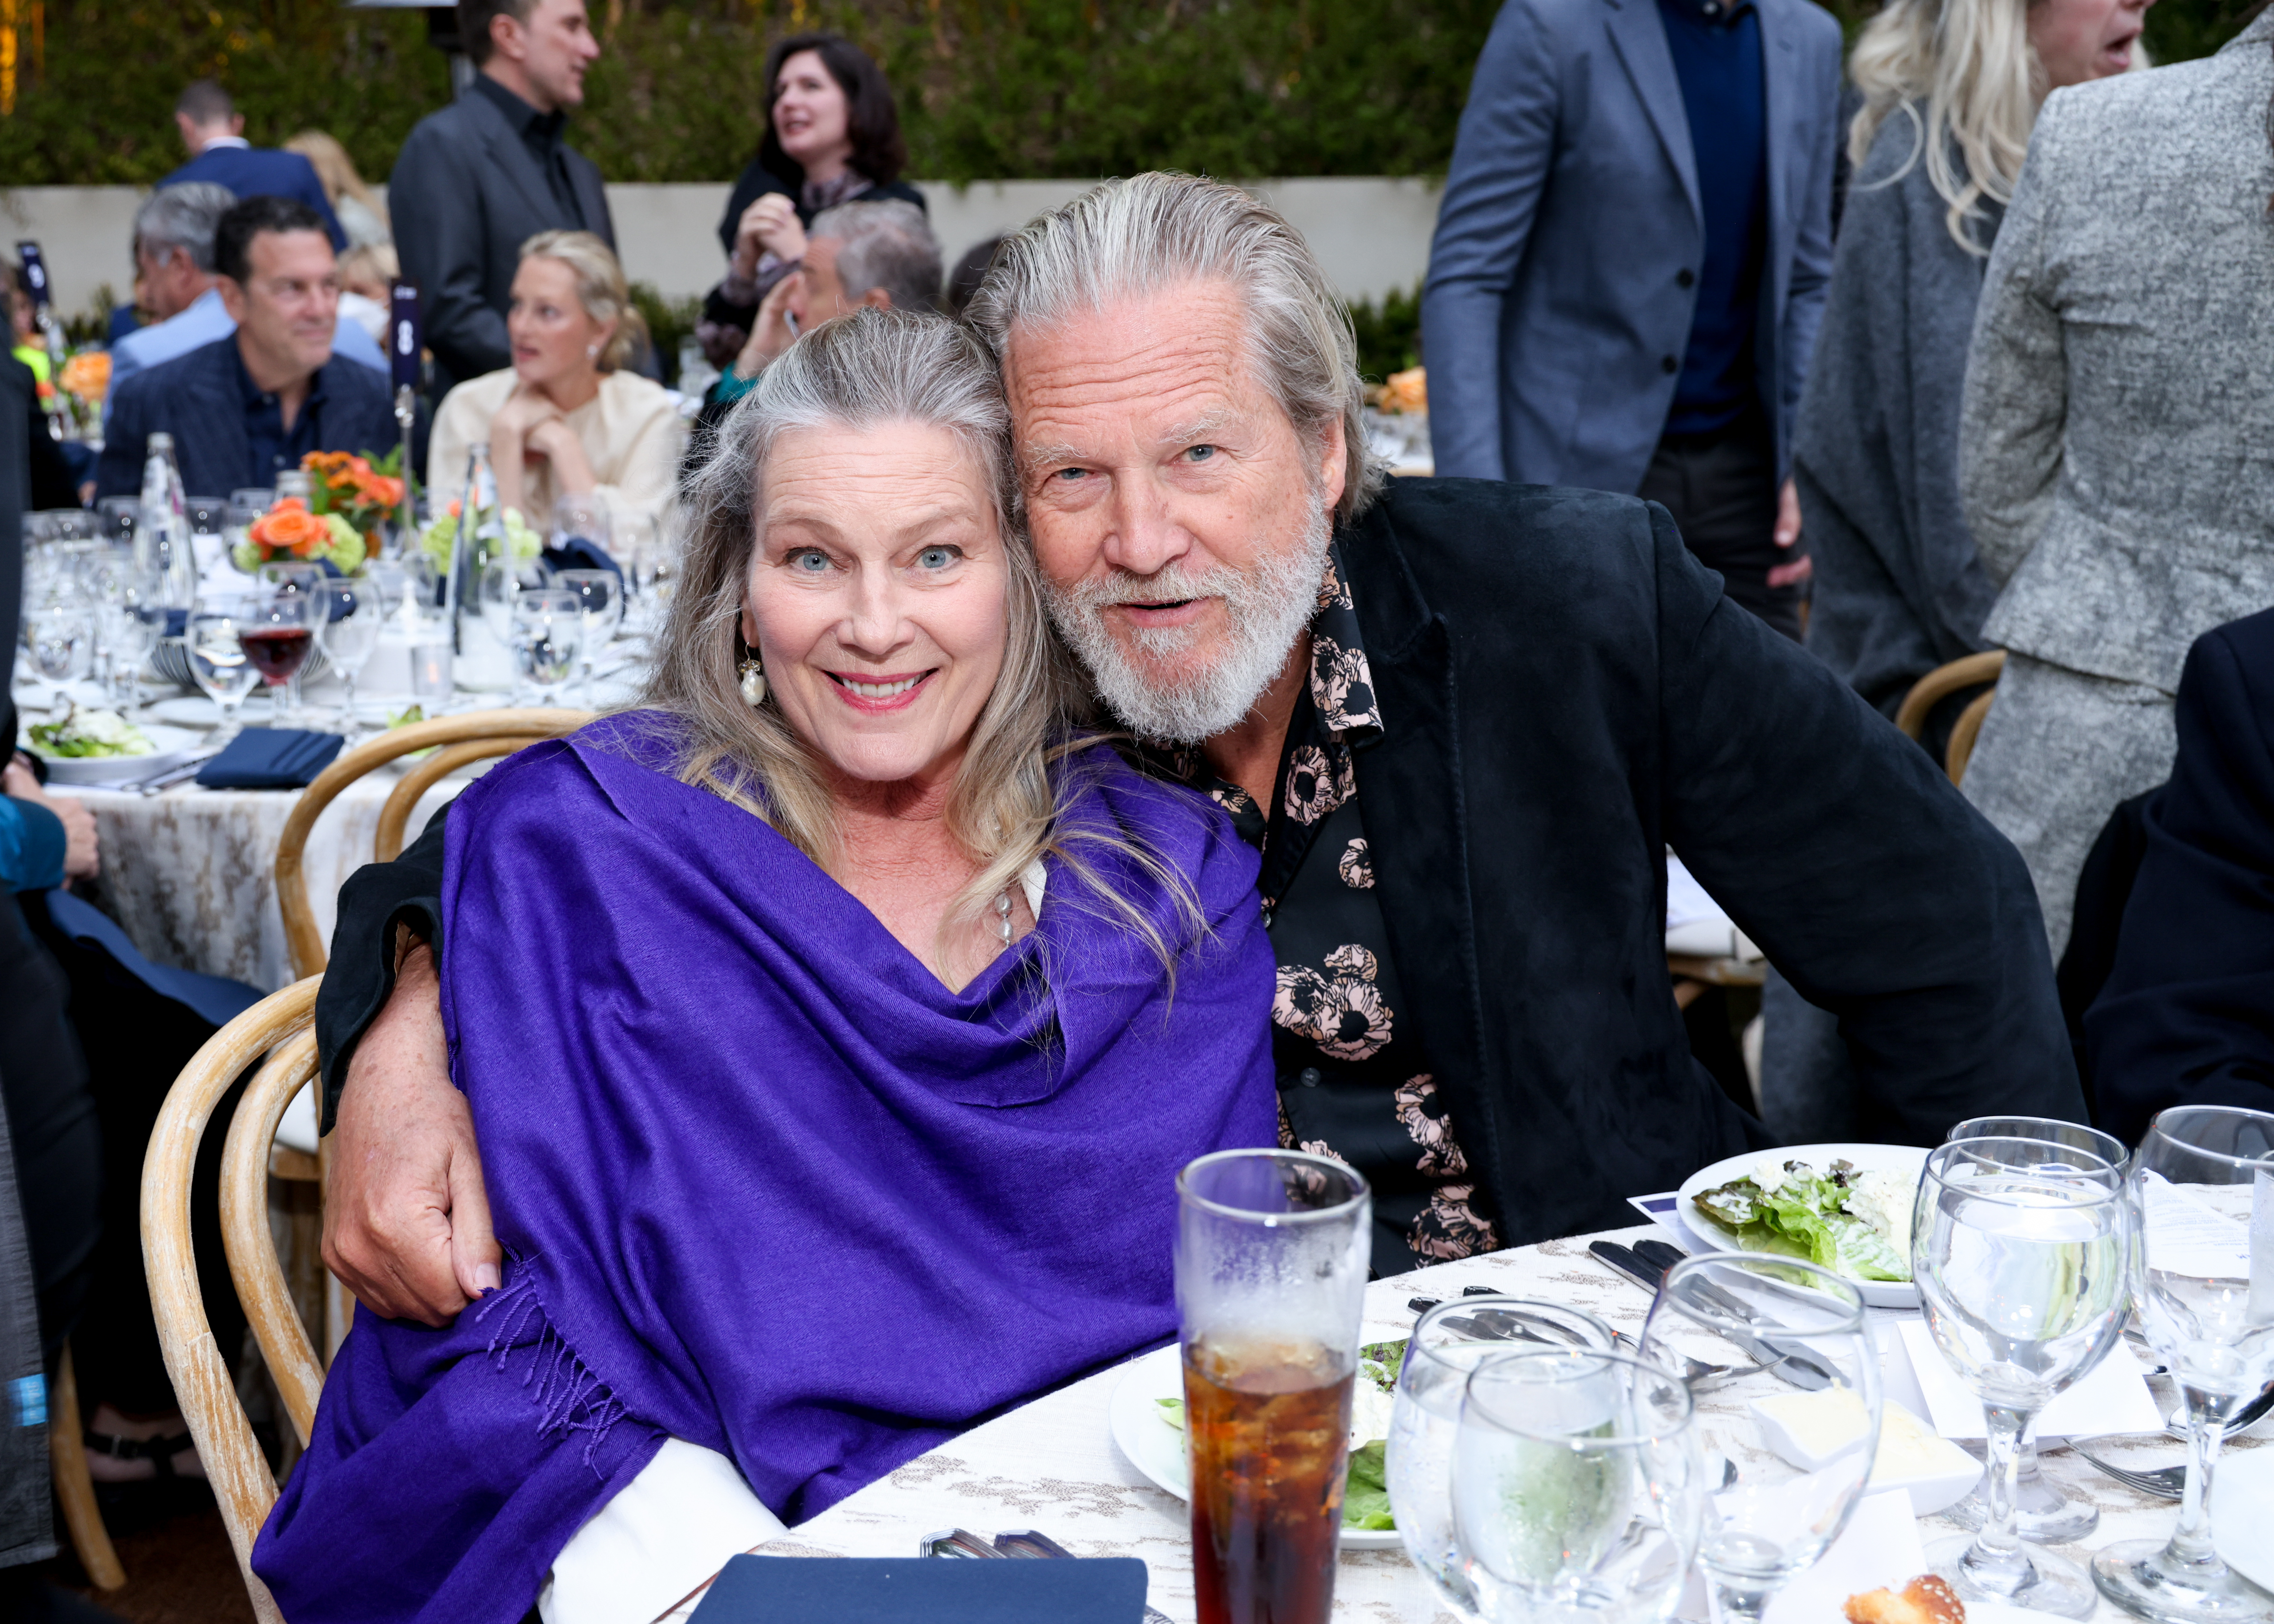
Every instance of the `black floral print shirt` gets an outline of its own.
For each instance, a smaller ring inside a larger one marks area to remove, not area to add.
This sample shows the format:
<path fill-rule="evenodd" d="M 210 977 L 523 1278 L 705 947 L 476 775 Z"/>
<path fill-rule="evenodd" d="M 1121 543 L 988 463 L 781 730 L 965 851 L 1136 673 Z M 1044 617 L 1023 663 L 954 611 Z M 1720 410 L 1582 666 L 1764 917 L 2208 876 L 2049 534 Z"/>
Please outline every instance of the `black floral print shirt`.
<path fill-rule="evenodd" d="M 1310 680 L 1289 727 L 1271 808 L 1260 808 L 1246 791 L 1216 776 L 1196 748 L 1151 752 L 1174 776 L 1213 795 L 1263 857 L 1259 886 L 1278 966 L 1274 1017 L 1282 1144 L 1337 1158 L 1361 1172 L 1374 1190 L 1373 1267 L 1378 1276 L 1499 1248 L 1502 1243 L 1473 1204 L 1474 1180 L 1409 1025 L 1375 891 L 1370 841 L 1357 793 L 1352 756 L 1384 731 L 1338 551 L 1333 551 L 1313 628 Z"/>

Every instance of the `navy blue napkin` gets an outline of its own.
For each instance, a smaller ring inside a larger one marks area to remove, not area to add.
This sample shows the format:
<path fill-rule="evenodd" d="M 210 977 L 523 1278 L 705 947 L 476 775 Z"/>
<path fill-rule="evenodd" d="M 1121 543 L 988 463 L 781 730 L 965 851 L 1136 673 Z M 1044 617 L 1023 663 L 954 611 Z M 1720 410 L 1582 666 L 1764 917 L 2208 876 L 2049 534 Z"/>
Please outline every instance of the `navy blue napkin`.
<path fill-rule="evenodd" d="M 554 570 L 605 568 L 615 574 L 621 585 L 622 575 L 621 566 L 597 544 L 584 538 L 568 537 L 560 546 L 545 548 L 543 554 L 545 563 Z"/>
<path fill-rule="evenodd" d="M 267 727 L 245 729 L 197 773 L 196 783 L 208 788 L 265 789 L 305 787 L 333 761 L 346 742 L 341 734 Z"/>
<path fill-rule="evenodd" d="M 1004 1560 L 794 1558 L 740 1555 L 731 1559 L 693 1615 L 693 1624 L 1142 1624 L 1148 1577 L 1146 1565 L 1138 1559 Z"/>

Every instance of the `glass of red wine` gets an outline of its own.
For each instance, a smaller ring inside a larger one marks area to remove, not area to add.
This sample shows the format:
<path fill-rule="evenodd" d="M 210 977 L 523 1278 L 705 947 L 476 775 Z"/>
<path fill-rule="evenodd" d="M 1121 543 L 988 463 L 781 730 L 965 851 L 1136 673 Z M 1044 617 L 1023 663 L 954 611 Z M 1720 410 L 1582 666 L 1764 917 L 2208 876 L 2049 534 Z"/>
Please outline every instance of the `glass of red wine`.
<path fill-rule="evenodd" d="M 241 648 L 271 692 L 273 726 L 297 725 L 302 709 L 298 679 L 315 645 L 316 617 L 324 606 L 322 598 L 308 592 L 279 586 L 257 593 L 238 633 Z"/>

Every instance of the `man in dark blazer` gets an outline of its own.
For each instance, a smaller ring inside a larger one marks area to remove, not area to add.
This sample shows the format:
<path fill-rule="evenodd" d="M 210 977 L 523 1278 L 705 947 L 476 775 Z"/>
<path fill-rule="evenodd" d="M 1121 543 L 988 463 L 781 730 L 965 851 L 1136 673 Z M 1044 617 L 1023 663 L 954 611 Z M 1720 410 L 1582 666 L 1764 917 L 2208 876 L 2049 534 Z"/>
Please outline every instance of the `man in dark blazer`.
<path fill-rule="evenodd" d="M 135 374 L 116 390 L 96 480 L 100 495 L 139 495 L 149 434 L 162 430 L 172 435 L 177 465 L 189 492 L 220 496 L 237 488 L 274 486 L 275 476 L 315 450 L 382 454 L 400 438 L 384 375 L 332 354 L 338 297 L 335 261 L 319 218 L 305 203 L 255 195 L 223 213 L 214 234 L 219 291 L 237 331 L 223 338 Z"/>
<path fill-rule="evenodd" d="M 404 142 L 391 177 L 388 200 L 403 274 L 419 288 L 425 339 L 436 359 L 438 396 L 457 383 L 510 365 L 505 319 L 522 244 L 538 232 L 555 229 L 591 230 L 614 247 L 612 220 L 598 168 L 562 139 L 567 113 L 584 101 L 583 76 L 600 49 L 589 27 L 584 0 L 462 0 L 457 8 L 459 35 L 478 71 L 471 86 L 450 106 L 419 121 Z"/>
<path fill-rule="evenodd" d="M 210 79 L 191 84 L 177 101 L 175 118 L 192 160 L 160 181 L 158 190 L 191 182 L 222 185 L 237 198 L 267 195 L 290 198 L 306 205 L 319 214 L 335 253 L 345 250 L 348 242 L 310 160 L 297 153 L 252 147 L 242 134 L 244 121 L 226 91 Z"/>
<path fill-rule="evenodd" d="M 2083 1020 L 2100 1124 L 2134 1144 L 2158 1110 L 2182 1104 L 2220 1104 L 2274 1113 L 2274 610 L 2221 626 L 2196 640 L 2187 656 L 2176 697 L 2177 755 L 2171 778 L 2143 808 L 2145 849 L 2125 908 L 2112 972 Z"/>
<path fill-rule="evenodd" d="M 1413 1205 L 1374 1259 L 1449 1257 L 1631 1222 L 1626 1196 L 1669 1189 L 1708 1162 L 1769 1143 L 1691 1056 L 1664 955 L 1668 846 L 1814 1004 L 1839 1012 L 1877 1135 L 1925 1145 L 1977 1111 L 2081 1118 L 2083 1108 L 2033 891 L 2017 855 L 1921 753 L 1822 665 L 1731 604 L 1656 507 L 1623 495 L 1473 480 L 1382 480 L 1366 462 L 1353 336 L 1323 271 L 1284 221 L 1234 187 L 1160 174 L 1103 185 L 1006 241 L 968 316 L 1004 361 L 1024 505 L 1055 622 L 1156 767 L 1210 794 L 1263 853 L 1260 893 L 1279 970 L 1275 1038 L 1286 1139 L 1325 1147 Z M 443 845 L 439 819 L 401 860 L 361 869 L 346 886 L 316 1021 L 346 1177 L 327 1199 L 327 1260 L 375 1312 L 438 1320 L 500 1279 L 465 1101 L 450 1084 L 436 993 Z"/>
<path fill-rule="evenodd" d="M 1792 426 L 1830 275 L 1832 192 L 1840 132 L 1841 34 L 1836 20 L 1810 0 L 1506 0 L 1476 69 L 1440 208 L 1421 312 L 1436 473 L 1637 492 L 1668 507 L 1692 551 L 1722 574 L 1732 598 L 1797 638 L 1798 509 L 1788 479 Z"/>

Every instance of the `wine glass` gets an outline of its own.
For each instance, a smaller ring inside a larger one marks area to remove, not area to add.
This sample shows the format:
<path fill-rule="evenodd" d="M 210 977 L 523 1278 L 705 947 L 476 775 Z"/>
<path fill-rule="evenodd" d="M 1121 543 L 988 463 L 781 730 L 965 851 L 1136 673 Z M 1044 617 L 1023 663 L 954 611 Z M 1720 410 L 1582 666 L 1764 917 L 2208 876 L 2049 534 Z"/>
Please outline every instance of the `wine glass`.
<path fill-rule="evenodd" d="M 102 538 L 114 545 L 133 545 L 139 523 L 139 496 L 117 495 L 101 498 L 97 502 L 98 532 Z"/>
<path fill-rule="evenodd" d="M 272 717 L 274 724 L 297 726 L 301 718 L 300 675 L 314 647 L 317 625 L 325 606 L 324 598 L 295 584 L 279 584 L 252 596 L 250 610 L 239 628 L 239 642 L 266 685 L 284 690 Z"/>
<path fill-rule="evenodd" d="M 1745 1379 L 1757 1410 L 1800 1395 L 1848 1423 L 1844 1433 L 1831 1430 L 1800 1460 L 1748 1447 L 1749 1438 L 1713 1438 L 1721 1456 L 1747 1462 L 1740 1480 L 1715 1494 L 1707 1507 L 1698 1560 L 1711 1583 L 1720 1620 L 1757 1621 L 1772 1598 L 1798 1573 L 1812 1566 L 1843 1530 L 1864 1491 L 1876 1452 L 1882 1410 L 1879 1359 L 1861 1294 L 1854 1282 L 1817 1266 L 1783 1256 L 1736 1252 L 1688 1258 L 1668 1271 L 1645 1322 L 1640 1352 L 1672 1370 L 1686 1369 L 1689 1358 L 1727 1364 L 1731 1347 L 1790 1374 L 1789 1382 L 1766 1370 Z"/>
<path fill-rule="evenodd" d="M 1628 1620 L 1662 1620 L 1675 1605 L 1698 1552 L 1708 1492 L 1691 1396 L 1685 1385 L 1654 1361 L 1593 1349 L 1536 1349 L 1495 1354 L 1480 1363 L 1467 1379 L 1452 1449 L 1451 1503 L 1461 1575 L 1475 1599 L 1475 1617 L 1510 1624 L 1551 1617 Z"/>
<path fill-rule="evenodd" d="M 2054 1482 L 2040 1473 L 2035 1434 L 2025 1442 L 2018 1464 L 2015 1493 L 2015 1529 L 2020 1538 L 2028 1543 L 2049 1545 L 2074 1543 L 2089 1536 L 2097 1526 L 2100 1510 L 2088 1500 L 2067 1498 Z M 2123 1172 L 2128 1164 L 2130 1150 L 2112 1136 L 2084 1125 L 2055 1119 L 2022 1116 L 1979 1116 L 1957 1124 L 1946 1136 L 1946 1142 L 1983 1137 L 2037 1139 L 2084 1151 Z M 1963 1499 L 1941 1514 L 1962 1527 L 1978 1530 L 1987 1512 L 1984 1485 L 1979 1485 Z"/>
<path fill-rule="evenodd" d="M 164 581 L 161 573 L 147 570 L 128 570 L 114 582 L 99 613 L 102 635 L 109 654 L 115 703 L 131 706 L 136 703 L 140 670 L 153 652 L 165 628 Z"/>
<path fill-rule="evenodd" d="M 355 680 L 374 651 L 386 618 L 385 596 L 380 582 L 365 578 L 350 577 L 327 583 L 324 593 L 329 607 L 319 632 L 320 643 L 333 669 L 340 675 L 345 692 L 341 714 L 340 733 L 351 739 L 358 730 L 355 703 Z"/>
<path fill-rule="evenodd" d="M 605 500 L 594 493 L 568 493 L 557 498 L 553 506 L 547 545 L 557 551 L 580 541 L 605 554 L 613 555 L 614 528 L 611 513 Z"/>
<path fill-rule="evenodd" d="M 2184 1401 L 2189 1432 L 2188 1469 L 2178 1524 L 2168 1544 L 2140 1539 L 2111 1545 L 2093 1560 L 2093 1578 L 2102 1594 L 2129 1611 L 2162 1624 L 2260 1624 L 2274 1616 L 2274 1604 L 2235 1576 L 2214 1550 L 2209 1512 L 2212 1479 L 2227 1422 L 2274 1379 L 2274 1115 L 2223 1106 L 2186 1106 L 2159 1112 L 2136 1153 L 2128 1182 L 2140 1238 L 2134 1254 L 2133 1289 L 2148 1340 L 2171 1368 Z"/>
<path fill-rule="evenodd" d="M 624 612 L 621 578 L 614 570 L 601 569 L 567 569 L 555 573 L 552 587 L 576 594 L 581 605 L 581 689 L 583 708 L 593 709 L 592 686 L 596 655 L 614 636 Z"/>
<path fill-rule="evenodd" d="M 184 644 L 193 680 L 221 712 L 221 724 L 207 742 L 213 745 L 225 744 L 243 730 L 237 711 L 260 674 L 241 642 L 242 633 L 252 625 L 256 601 L 251 594 L 232 594 L 200 598 L 185 620 Z"/>
<path fill-rule="evenodd" d="M 90 619 L 84 605 L 74 598 L 62 598 L 36 607 L 26 618 L 26 635 L 34 663 L 41 676 L 49 682 L 56 695 L 61 695 L 66 683 L 83 673 L 82 658 L 88 651 L 91 640 Z"/>
<path fill-rule="evenodd" d="M 1913 1217 L 1913 1271 L 1930 1331 L 1946 1362 L 1984 1403 L 1989 1448 L 1984 1522 L 1977 1535 L 1940 1540 L 1928 1549 L 1928 1560 L 1965 1600 L 1999 1602 L 2078 1619 L 2090 1615 L 2098 1598 L 2082 1569 L 2040 1547 L 2024 1547 L 2016 1535 L 2014 1495 L 2020 1458 L 2044 1405 L 2097 1366 L 2115 1344 L 2130 1308 L 2127 1266 L 2134 1229 L 2120 1173 L 2091 1152 L 2042 1140 L 2006 1137 L 1953 1140 L 1929 1154 Z"/>
<path fill-rule="evenodd" d="M 251 529 L 268 510 L 275 501 L 275 491 L 265 488 L 245 487 L 231 491 L 223 512 L 222 536 L 233 561 L 237 551 L 249 544 Z"/>
<path fill-rule="evenodd" d="M 1594 1315 L 1573 1307 L 1506 1296 L 1479 1295 L 1441 1304 L 1425 1312 L 1414 1328 L 1401 1363 L 1386 1454 L 1386 1477 L 1397 1530 L 1409 1556 L 1431 1582 L 1442 1601 L 1465 1619 L 1477 1617 L 1478 1600 L 1463 1574 L 1454 1533 L 1451 1469 L 1463 1398 L 1470 1375 L 1486 1357 L 1519 1349 L 1566 1347 L 1613 1350 L 1616 1342 L 1611 1328 Z"/>
<path fill-rule="evenodd" d="M 550 706 L 557 702 L 558 689 L 573 673 L 582 636 L 582 601 L 575 593 L 551 588 L 520 590 L 512 605 L 512 645 L 516 652 L 519 674 L 539 704 Z"/>

